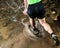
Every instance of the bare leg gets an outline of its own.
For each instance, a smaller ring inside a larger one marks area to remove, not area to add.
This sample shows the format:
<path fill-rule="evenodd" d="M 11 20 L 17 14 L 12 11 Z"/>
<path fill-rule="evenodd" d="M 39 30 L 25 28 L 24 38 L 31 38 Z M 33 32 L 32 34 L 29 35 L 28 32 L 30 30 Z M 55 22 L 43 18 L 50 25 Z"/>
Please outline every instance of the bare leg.
<path fill-rule="evenodd" d="M 35 23 L 34 19 L 30 18 L 29 17 L 29 21 L 32 27 L 34 28 L 35 27 Z"/>
<path fill-rule="evenodd" d="M 56 46 L 58 46 L 60 44 L 58 38 L 53 32 L 53 31 L 50 26 L 45 20 L 45 18 L 41 19 L 39 19 L 40 24 L 41 24 L 48 33 L 52 35 L 51 36 L 53 39 Z"/>
<path fill-rule="evenodd" d="M 53 31 L 50 26 L 45 20 L 45 18 L 41 19 L 39 19 L 40 24 L 41 24 L 48 33 L 51 34 L 53 33 Z"/>

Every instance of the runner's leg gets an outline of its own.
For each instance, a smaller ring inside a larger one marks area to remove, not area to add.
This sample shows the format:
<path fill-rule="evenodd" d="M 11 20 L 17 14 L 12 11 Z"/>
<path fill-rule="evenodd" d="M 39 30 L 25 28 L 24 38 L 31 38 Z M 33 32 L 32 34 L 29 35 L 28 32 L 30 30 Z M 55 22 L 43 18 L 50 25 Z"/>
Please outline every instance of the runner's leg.
<path fill-rule="evenodd" d="M 44 28 L 51 36 L 54 41 L 54 42 L 57 47 L 60 43 L 60 41 L 59 41 L 57 36 L 53 33 L 53 31 L 50 26 L 46 21 L 44 17 L 43 19 L 39 19 L 40 24 L 44 27 Z"/>
<path fill-rule="evenodd" d="M 29 19 L 30 24 L 34 29 L 35 27 L 35 23 L 34 19 L 30 18 Z"/>
<path fill-rule="evenodd" d="M 53 31 L 50 26 L 45 20 L 45 18 L 41 19 L 39 19 L 40 24 L 41 24 L 48 33 L 51 34 L 53 33 Z"/>

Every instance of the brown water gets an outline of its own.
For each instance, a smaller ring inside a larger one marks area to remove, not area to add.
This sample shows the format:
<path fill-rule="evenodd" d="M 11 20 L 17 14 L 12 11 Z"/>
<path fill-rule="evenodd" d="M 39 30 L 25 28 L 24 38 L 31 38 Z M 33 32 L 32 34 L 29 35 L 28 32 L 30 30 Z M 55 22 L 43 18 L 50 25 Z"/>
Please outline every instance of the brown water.
<path fill-rule="evenodd" d="M 23 32 L 24 28 L 24 27 L 20 22 L 22 21 L 20 20 L 24 18 L 27 17 L 23 15 L 20 9 L 17 13 L 12 12 L 14 11 L 11 12 L 11 8 L 8 7 L 3 1 L 4 0 L 1 0 L 1 2 L 0 7 L 1 5 L 0 12 L 1 12 L 0 15 L 0 42 L 1 48 L 60 48 L 60 46 L 56 46 L 58 47 L 54 46 L 53 40 L 51 39 L 49 34 L 47 33 L 46 32 L 46 37 L 43 39 L 36 41 L 34 41 L 24 36 Z M 54 31 L 57 35 L 60 40 L 60 23 L 59 22 L 55 22 L 49 17 L 45 18 L 47 19 L 47 21 L 51 26 Z M 16 14 L 16 18 L 19 22 L 20 23 L 16 22 L 11 21 L 11 18 L 8 18 L 14 16 L 14 18 Z M 49 12 L 49 11 L 48 10 L 48 12 Z M 28 20 L 27 19 L 27 21 L 28 21 Z"/>

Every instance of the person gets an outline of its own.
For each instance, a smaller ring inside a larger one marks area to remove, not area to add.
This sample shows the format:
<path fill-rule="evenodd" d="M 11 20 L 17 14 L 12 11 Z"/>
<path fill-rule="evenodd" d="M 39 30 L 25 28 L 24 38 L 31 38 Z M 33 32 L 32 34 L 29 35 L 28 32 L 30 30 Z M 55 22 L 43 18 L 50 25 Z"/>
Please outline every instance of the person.
<path fill-rule="evenodd" d="M 46 22 L 45 17 L 45 10 L 44 6 L 42 2 L 42 0 L 24 0 L 24 12 L 23 10 L 24 15 L 28 15 L 29 17 L 29 21 L 34 30 L 38 30 L 37 29 L 35 26 L 34 18 L 35 19 L 37 17 L 40 23 L 44 28 L 51 36 L 51 37 L 54 41 L 55 45 L 58 46 L 59 45 L 59 41 L 58 38 L 51 28 L 49 24 Z M 36 36 L 37 36 L 37 35 L 36 34 Z"/>

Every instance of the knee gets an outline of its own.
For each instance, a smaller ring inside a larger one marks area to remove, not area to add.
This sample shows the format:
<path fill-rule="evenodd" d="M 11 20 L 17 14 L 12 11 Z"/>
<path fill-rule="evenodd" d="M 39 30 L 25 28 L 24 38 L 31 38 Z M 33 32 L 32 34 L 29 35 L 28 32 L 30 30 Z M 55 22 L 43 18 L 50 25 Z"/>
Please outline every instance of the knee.
<path fill-rule="evenodd" d="M 33 18 L 29 18 L 30 21 L 34 21 L 34 19 Z"/>
<path fill-rule="evenodd" d="M 46 25 L 48 23 L 44 20 L 41 20 L 40 23 L 42 25 Z"/>

